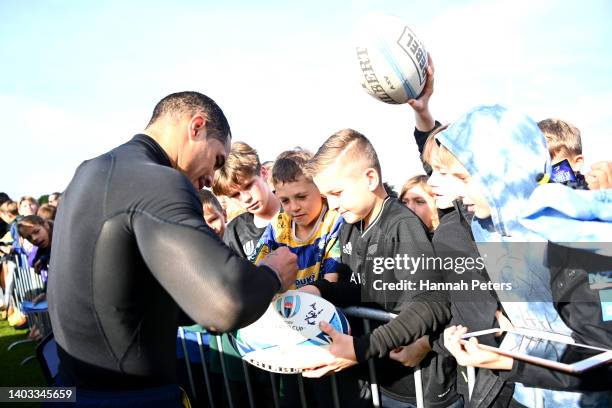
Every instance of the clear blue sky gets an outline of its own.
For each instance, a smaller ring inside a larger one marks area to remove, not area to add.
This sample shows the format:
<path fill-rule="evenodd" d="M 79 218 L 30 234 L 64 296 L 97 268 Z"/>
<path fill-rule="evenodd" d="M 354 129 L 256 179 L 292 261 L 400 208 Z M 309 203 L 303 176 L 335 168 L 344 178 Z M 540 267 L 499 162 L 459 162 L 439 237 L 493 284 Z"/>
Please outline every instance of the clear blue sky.
<path fill-rule="evenodd" d="M 476 104 L 497 102 L 521 108 L 537 119 L 559 117 L 574 123 L 582 130 L 587 162 L 611 157 L 612 107 L 612 4 L 609 0 L 561 1 L 335 1 L 286 2 L 282 1 L 179 1 L 175 2 L 137 1 L 4 1 L 0 2 L 0 111 L 4 176 L 0 189 L 15 198 L 25 194 L 38 195 L 65 188 L 79 162 L 97 155 L 125 141 L 144 127 L 157 100 L 177 90 L 198 90 L 217 100 L 230 120 L 235 140 L 245 140 L 260 151 L 263 160 L 271 159 L 282 150 L 299 144 L 315 150 L 330 134 L 350 126 L 366 134 L 374 142 L 382 161 L 384 178 L 397 185 L 420 170 L 412 135 L 413 119 L 409 106 L 390 106 L 376 101 L 361 91 L 352 52 L 351 30 L 354 20 L 365 12 L 379 10 L 401 16 L 424 41 L 436 65 L 436 88 L 431 108 L 440 121 L 450 121 Z"/>

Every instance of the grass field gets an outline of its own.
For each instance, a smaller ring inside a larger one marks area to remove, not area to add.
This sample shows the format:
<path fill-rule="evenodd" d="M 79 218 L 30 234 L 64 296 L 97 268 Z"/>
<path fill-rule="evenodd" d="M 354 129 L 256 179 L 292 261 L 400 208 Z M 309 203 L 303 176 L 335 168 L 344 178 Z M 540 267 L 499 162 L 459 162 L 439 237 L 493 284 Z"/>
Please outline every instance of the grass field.
<path fill-rule="evenodd" d="M 46 386 L 45 380 L 36 358 L 22 366 L 20 364 L 22 360 L 31 355 L 35 355 L 35 343 L 30 343 L 18 345 L 10 351 L 7 351 L 8 346 L 15 341 L 27 338 L 27 330 L 16 330 L 10 326 L 6 320 L 0 320 L 0 386 L 5 387 L 31 386 L 40 387 Z M 20 403 L 14 405 L 21 408 L 32 407 L 39 407 L 39 404 L 31 403 Z M 0 403 L 0 406 L 10 406 L 4 404 Z"/>

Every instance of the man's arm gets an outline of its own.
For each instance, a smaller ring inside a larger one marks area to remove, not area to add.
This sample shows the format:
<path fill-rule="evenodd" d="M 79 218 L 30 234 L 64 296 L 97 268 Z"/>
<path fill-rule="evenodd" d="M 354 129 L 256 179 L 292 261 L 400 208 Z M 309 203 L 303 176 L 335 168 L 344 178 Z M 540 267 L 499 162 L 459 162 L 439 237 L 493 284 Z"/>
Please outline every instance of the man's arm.
<path fill-rule="evenodd" d="M 258 319 L 265 311 L 276 292 L 285 287 L 287 281 L 295 279 L 296 266 L 293 267 L 293 278 L 289 272 L 291 262 L 295 263 L 295 255 L 283 252 L 270 254 L 270 260 L 263 260 L 268 266 L 256 267 L 238 256 L 229 248 L 210 230 L 167 220 L 145 213 L 139 213 L 134 216 L 133 225 L 138 247 L 148 267 L 156 278 L 186 313 L 198 323 L 208 328 L 218 331 L 230 331 L 247 325 Z"/>

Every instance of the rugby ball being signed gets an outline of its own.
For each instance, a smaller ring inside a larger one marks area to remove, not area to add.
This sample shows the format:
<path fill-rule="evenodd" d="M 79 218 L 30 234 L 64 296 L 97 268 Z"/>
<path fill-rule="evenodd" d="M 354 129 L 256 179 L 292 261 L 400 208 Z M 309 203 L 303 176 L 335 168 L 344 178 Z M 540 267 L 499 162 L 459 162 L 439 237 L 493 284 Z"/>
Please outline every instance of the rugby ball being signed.
<path fill-rule="evenodd" d="M 252 324 L 238 331 L 233 338 L 236 347 L 243 359 L 249 363 L 267 371 L 282 373 L 298 373 L 307 368 L 325 364 L 333 359 L 328 349 L 332 339 L 319 329 L 319 323 L 323 321 L 327 322 L 338 331 L 345 334 L 350 334 L 349 324 L 344 314 L 331 303 L 320 297 L 308 293 L 291 290 L 276 297 L 272 302 L 262 317 Z"/>

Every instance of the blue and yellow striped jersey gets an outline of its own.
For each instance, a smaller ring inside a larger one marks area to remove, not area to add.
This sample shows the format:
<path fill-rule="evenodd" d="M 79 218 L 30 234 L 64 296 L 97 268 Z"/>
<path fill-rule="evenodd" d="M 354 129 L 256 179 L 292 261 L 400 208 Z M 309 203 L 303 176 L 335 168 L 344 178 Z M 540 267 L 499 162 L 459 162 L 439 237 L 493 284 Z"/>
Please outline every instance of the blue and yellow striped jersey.
<path fill-rule="evenodd" d="M 266 256 L 273 251 L 284 246 L 288 248 L 297 255 L 298 271 L 295 284 L 289 289 L 295 289 L 312 283 L 318 279 L 322 279 L 326 273 L 336 273 L 340 260 L 340 244 L 338 240 L 340 229 L 345 220 L 337 212 L 328 210 L 327 206 L 325 205 L 313 230 L 308 238 L 302 241 L 295 235 L 295 226 L 290 216 L 285 213 L 279 213 L 276 218 L 267 227 L 260 239 L 255 253 L 249 260 L 257 264 Z"/>

